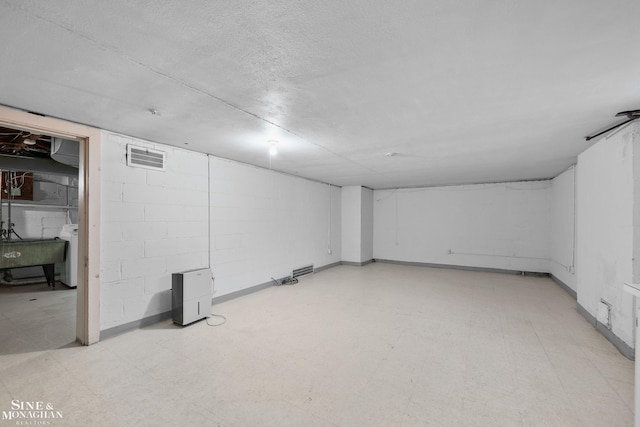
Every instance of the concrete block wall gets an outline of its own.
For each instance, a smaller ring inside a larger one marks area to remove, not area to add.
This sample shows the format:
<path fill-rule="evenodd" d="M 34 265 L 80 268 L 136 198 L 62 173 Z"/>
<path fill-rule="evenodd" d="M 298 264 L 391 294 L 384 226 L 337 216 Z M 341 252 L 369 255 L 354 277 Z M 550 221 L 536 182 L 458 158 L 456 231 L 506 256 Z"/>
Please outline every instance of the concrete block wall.
<path fill-rule="evenodd" d="M 47 239 L 59 236 L 63 224 L 77 222 L 78 214 L 77 210 L 78 202 L 78 176 L 64 176 L 43 174 L 35 172 L 34 176 L 33 189 L 33 200 L 29 201 L 16 200 L 12 208 L 12 220 L 15 230 L 24 239 Z M 8 207 L 7 200 L 2 201 L 3 221 L 8 221 Z"/>
<path fill-rule="evenodd" d="M 209 266 L 208 169 L 208 160 L 206 155 L 103 131 L 101 149 L 101 328 L 106 329 L 171 310 L 171 273 Z M 166 172 L 126 166 L 126 148 L 127 144 L 166 151 Z"/>
<path fill-rule="evenodd" d="M 52 209 L 33 207 L 21 207 L 12 207 L 12 221 L 15 225 L 16 232 L 24 239 L 49 239 L 59 236 L 62 226 L 67 223 L 67 214 L 65 210 Z"/>
<path fill-rule="evenodd" d="M 341 192 L 340 188 L 290 176 L 232 161 L 210 156 L 211 255 L 210 261 L 215 278 L 214 298 L 268 282 L 273 278 L 280 278 L 290 275 L 292 269 L 312 264 L 317 268 L 341 261 Z"/>
<path fill-rule="evenodd" d="M 518 182 L 374 191 L 374 259 L 502 269 L 520 271 L 549 272 L 551 189 L 551 181 Z"/>

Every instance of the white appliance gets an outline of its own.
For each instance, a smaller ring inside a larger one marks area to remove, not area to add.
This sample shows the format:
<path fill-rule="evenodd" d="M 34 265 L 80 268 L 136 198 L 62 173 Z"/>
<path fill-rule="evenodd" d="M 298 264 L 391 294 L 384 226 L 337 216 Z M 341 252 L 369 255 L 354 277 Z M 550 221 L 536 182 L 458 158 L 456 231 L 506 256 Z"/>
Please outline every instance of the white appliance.
<path fill-rule="evenodd" d="M 66 260 L 60 273 L 60 281 L 67 286 L 73 288 L 77 287 L 78 265 L 78 224 L 65 224 L 63 227 L 59 237 L 64 240 L 68 240 Z"/>
<path fill-rule="evenodd" d="M 173 322 L 182 325 L 186 325 L 209 316 L 211 313 L 213 289 L 213 279 L 211 270 L 207 268 L 198 269 L 172 274 L 172 314 Z"/>

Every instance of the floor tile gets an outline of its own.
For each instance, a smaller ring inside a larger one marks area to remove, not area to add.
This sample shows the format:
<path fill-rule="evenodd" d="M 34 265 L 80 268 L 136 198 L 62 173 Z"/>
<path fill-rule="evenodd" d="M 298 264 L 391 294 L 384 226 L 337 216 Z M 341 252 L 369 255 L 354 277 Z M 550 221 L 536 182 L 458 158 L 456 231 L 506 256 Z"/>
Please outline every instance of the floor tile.
<path fill-rule="evenodd" d="M 0 289 L 0 410 L 6 410 L 13 398 L 49 401 L 64 413 L 65 426 L 132 426 L 179 425 L 202 426 L 466 426 L 573 426 L 632 425 L 634 366 L 575 311 L 575 300 L 547 278 L 372 263 L 364 267 L 341 266 L 305 277 L 295 286 L 274 287 L 214 305 L 213 311 L 227 316 L 226 324 L 214 328 L 201 321 L 183 328 L 168 320 L 109 338 L 87 348 L 75 344 L 75 290 L 48 291 L 44 288 Z"/>

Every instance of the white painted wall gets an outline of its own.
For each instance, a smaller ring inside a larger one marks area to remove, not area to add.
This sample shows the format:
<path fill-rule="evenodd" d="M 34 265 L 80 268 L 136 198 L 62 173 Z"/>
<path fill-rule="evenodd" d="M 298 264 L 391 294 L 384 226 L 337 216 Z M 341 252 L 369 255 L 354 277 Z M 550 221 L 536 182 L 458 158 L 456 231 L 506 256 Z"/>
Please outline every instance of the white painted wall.
<path fill-rule="evenodd" d="M 159 144 L 151 143 L 103 131 L 101 149 L 101 293 L 100 301 L 101 330 L 171 310 L 171 273 L 209 266 L 208 211 L 208 163 L 206 155 Z M 160 149 L 167 153 L 166 164 L 168 168 L 164 172 L 126 166 L 126 146 L 129 142 L 137 146 Z"/>
<path fill-rule="evenodd" d="M 361 193 L 361 243 L 360 262 L 366 262 L 373 259 L 373 242 L 374 238 L 373 231 L 373 223 L 374 219 L 373 214 L 373 190 L 366 188 L 362 188 Z"/>
<path fill-rule="evenodd" d="M 576 271 L 578 303 L 596 318 L 601 297 L 612 304 L 612 332 L 633 348 L 633 297 L 622 290 L 623 282 L 633 281 L 634 231 L 634 155 L 639 156 L 637 145 L 637 124 L 625 128 L 609 137 L 601 140 L 578 156 L 576 175 L 577 248 Z"/>
<path fill-rule="evenodd" d="M 374 191 L 374 258 L 401 261 L 504 269 L 520 271 L 549 272 L 551 188 L 550 180 L 530 182 L 520 182 Z"/>
<path fill-rule="evenodd" d="M 67 214 L 65 210 L 22 206 L 12 208 L 12 221 L 15 225 L 16 232 L 24 239 L 50 239 L 58 236 L 64 224 L 67 223 Z M 3 212 L 6 216 L 6 205 L 3 205 Z"/>
<path fill-rule="evenodd" d="M 359 263 L 362 261 L 362 186 L 346 186 L 341 188 L 341 201 L 342 211 L 341 216 L 342 234 L 341 238 L 342 246 L 342 261 L 348 262 Z"/>
<path fill-rule="evenodd" d="M 210 157 L 211 236 L 211 264 L 215 278 L 214 295 L 216 297 L 268 282 L 273 278 L 279 278 L 290 275 L 292 270 L 312 263 L 316 268 L 339 262 L 341 258 L 341 193 L 340 188 L 314 182 L 231 161 Z"/>
<path fill-rule="evenodd" d="M 211 265 L 215 279 L 213 296 L 220 296 L 270 281 L 271 276 L 279 278 L 291 274 L 291 269 L 311 264 L 317 268 L 339 262 L 341 258 L 341 193 L 339 188 L 193 152 L 127 137 L 109 132 L 103 132 L 102 148 L 101 201 L 101 330 L 171 310 L 171 273 Z M 167 170 L 163 172 L 126 166 L 126 147 L 127 143 L 167 151 Z"/>
<path fill-rule="evenodd" d="M 551 191 L 551 254 L 550 273 L 576 292 L 574 241 L 575 229 L 575 197 L 574 193 L 575 181 L 575 166 L 555 177 L 551 182 L 552 186 Z"/>

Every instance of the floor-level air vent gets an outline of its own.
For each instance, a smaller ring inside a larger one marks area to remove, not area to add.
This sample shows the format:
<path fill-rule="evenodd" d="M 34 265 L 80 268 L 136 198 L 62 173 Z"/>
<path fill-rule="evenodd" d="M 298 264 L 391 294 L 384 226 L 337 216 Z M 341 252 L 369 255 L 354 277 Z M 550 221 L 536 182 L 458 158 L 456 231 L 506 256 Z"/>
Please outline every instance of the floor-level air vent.
<path fill-rule="evenodd" d="M 601 299 L 600 303 L 597 310 L 596 319 L 602 324 L 609 329 L 612 327 L 611 322 L 611 313 L 612 305 L 603 299 Z"/>
<path fill-rule="evenodd" d="M 166 153 L 162 151 L 139 147 L 129 144 L 127 146 L 127 165 L 130 166 L 164 171 L 165 167 Z"/>
<path fill-rule="evenodd" d="M 298 277 L 313 273 L 314 271 L 313 265 L 310 265 L 295 269 L 292 272 L 292 276 L 290 276 L 294 278 Z"/>

